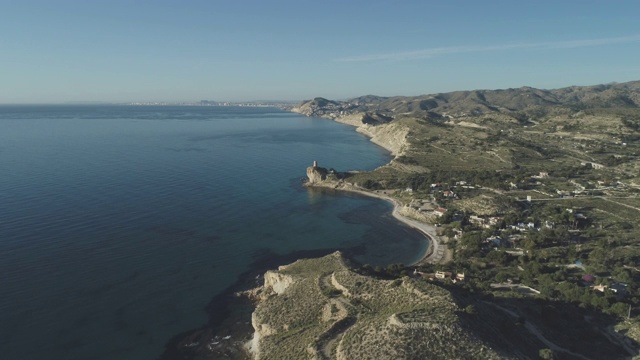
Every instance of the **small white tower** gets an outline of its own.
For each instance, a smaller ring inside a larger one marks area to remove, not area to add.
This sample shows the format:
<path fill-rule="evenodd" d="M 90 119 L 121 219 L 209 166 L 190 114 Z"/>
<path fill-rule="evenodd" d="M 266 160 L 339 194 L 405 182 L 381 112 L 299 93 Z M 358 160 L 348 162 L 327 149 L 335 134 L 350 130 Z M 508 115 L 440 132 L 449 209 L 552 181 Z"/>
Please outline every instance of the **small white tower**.
<path fill-rule="evenodd" d="M 313 167 L 317 167 L 318 165 L 317 166 L 317 161 L 313 161 Z"/>

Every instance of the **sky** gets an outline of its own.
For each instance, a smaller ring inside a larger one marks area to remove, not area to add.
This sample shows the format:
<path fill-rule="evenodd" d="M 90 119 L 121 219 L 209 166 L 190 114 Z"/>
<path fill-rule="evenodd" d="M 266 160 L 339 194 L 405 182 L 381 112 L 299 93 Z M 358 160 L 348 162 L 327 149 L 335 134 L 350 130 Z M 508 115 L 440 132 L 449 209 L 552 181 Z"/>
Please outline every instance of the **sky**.
<path fill-rule="evenodd" d="M 548 0 L 525 1 L 503 0 L 342 1 L 270 0 L 125 0 L 0 0 L 0 104 L 29 103 L 105 102 L 302 100 L 320 96 L 332 99 L 343 99 L 370 94 L 384 96 L 429 94 L 459 90 L 515 88 L 525 86 L 548 89 L 560 87 L 640 80 L 640 1 Z"/>

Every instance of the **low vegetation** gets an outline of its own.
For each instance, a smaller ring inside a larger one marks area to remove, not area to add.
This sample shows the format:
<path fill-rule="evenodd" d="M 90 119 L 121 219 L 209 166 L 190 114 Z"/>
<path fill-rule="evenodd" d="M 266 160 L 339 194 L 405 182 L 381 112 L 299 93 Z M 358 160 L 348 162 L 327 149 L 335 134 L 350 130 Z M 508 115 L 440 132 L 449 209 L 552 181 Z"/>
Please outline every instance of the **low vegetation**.
<path fill-rule="evenodd" d="M 544 343 L 522 345 L 533 358 L 593 357 L 594 346 L 587 344 L 578 345 L 576 328 L 559 321 L 563 316 L 585 326 L 593 323 L 604 326 L 605 331 L 581 334 L 599 344 L 610 340 L 609 355 L 600 352 L 602 358 L 619 358 L 637 353 L 634 340 L 624 343 L 614 341 L 625 336 L 612 330 L 617 323 L 628 335 L 637 333 L 637 319 L 640 314 L 640 225 L 640 143 L 640 82 L 548 90 L 526 88 L 491 91 L 471 91 L 413 97 L 363 97 L 341 102 L 297 106 L 305 114 L 339 119 L 357 114 L 376 119 L 362 126 L 401 126 L 409 131 L 403 149 L 390 164 L 369 172 L 345 173 L 343 180 L 363 189 L 384 190 L 425 220 L 435 223 L 453 255 L 450 263 L 419 266 L 417 272 L 433 275 L 437 271 L 466 274 L 463 284 L 448 282 L 467 304 L 464 311 L 455 310 L 458 321 L 465 318 L 473 328 L 484 313 L 515 314 L 543 330 L 544 337 L 557 339 L 556 348 Z M 383 279 L 409 275 L 416 269 L 397 265 L 392 269 L 361 268 L 361 274 Z M 358 342 L 370 341 L 364 334 Z M 376 312 L 385 312 L 371 303 Z M 409 284 L 405 278 L 402 289 Z"/>
<path fill-rule="evenodd" d="M 381 270 L 350 264 L 339 252 L 319 259 L 303 259 L 276 272 L 277 277 L 289 285 L 282 291 L 280 282 L 268 281 L 262 289 L 252 321 L 260 342 L 255 357 L 261 359 L 302 358 L 333 359 L 376 359 L 385 358 L 418 359 L 428 358 L 441 359 L 464 358 L 503 359 L 536 358 L 542 354 L 556 358 L 625 358 L 636 345 L 638 327 L 632 320 L 619 325 L 615 316 L 604 314 L 593 308 L 576 307 L 571 302 L 518 294 L 516 290 L 508 296 L 485 291 L 474 282 L 466 280 L 455 284 L 447 278 L 439 279 L 417 269 L 407 276 L 400 273 L 407 268 L 395 264 Z"/>

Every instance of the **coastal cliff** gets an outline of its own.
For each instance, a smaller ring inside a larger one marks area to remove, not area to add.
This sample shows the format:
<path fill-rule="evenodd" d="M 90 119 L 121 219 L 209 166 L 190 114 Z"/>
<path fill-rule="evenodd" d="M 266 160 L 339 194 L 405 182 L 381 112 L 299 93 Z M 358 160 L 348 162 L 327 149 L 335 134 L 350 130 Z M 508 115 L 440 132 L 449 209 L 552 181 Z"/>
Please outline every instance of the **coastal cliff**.
<path fill-rule="evenodd" d="M 337 102 L 328 100 L 323 98 L 315 98 L 315 99 L 303 102 L 297 106 L 290 109 L 293 112 L 299 113 L 308 116 L 313 116 L 325 118 L 356 127 L 356 131 L 360 132 L 370 138 L 372 142 L 390 151 L 392 155 L 397 156 L 403 155 L 408 148 L 408 144 L 407 137 L 409 133 L 409 128 L 399 123 L 393 121 L 393 117 L 380 112 L 370 111 L 359 111 L 347 108 Z"/>
<path fill-rule="evenodd" d="M 355 130 L 371 138 L 372 142 L 388 150 L 393 155 L 397 157 L 404 154 L 409 148 L 409 144 L 406 137 L 409 135 L 409 129 L 404 125 L 397 123 L 390 123 L 386 124 L 378 125 L 362 124 Z M 335 120 L 341 122 L 340 119 Z"/>
<path fill-rule="evenodd" d="M 326 168 L 319 167 L 316 161 L 314 161 L 313 165 L 307 168 L 306 172 L 308 180 L 308 184 L 317 184 L 327 179 L 327 176 L 329 172 Z"/>
<path fill-rule="evenodd" d="M 253 359 L 330 359 L 383 358 L 406 359 L 433 358 L 479 358 L 488 359 L 511 358 L 509 354 L 502 354 L 493 349 L 469 329 L 458 316 L 459 309 L 454 299 L 448 291 L 423 280 L 405 277 L 397 280 L 382 280 L 359 274 L 353 271 L 341 253 L 337 252 L 322 258 L 299 260 L 276 271 L 267 272 L 252 319 L 254 334 L 249 346 Z"/>

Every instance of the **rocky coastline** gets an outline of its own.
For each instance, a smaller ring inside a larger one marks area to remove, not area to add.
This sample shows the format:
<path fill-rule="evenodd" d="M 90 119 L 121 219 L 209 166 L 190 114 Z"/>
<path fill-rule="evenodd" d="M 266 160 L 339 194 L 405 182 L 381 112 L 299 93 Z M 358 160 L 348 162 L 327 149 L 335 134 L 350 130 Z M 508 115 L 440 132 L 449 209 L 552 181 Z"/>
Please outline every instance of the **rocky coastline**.
<path fill-rule="evenodd" d="M 319 106 L 314 100 L 289 109 L 289 111 L 312 117 L 320 117 L 355 127 L 357 132 L 361 133 L 370 138 L 373 143 L 386 149 L 395 157 L 401 156 L 410 147 L 407 138 L 409 134 L 409 129 L 401 124 L 390 122 L 391 118 L 386 116 L 374 113 L 357 111 L 351 112 L 340 111 L 334 112 L 327 110 L 327 106 Z"/>
<path fill-rule="evenodd" d="M 373 114 L 366 112 L 331 112 L 331 102 L 325 103 L 321 100 L 315 99 L 288 110 L 308 116 L 320 117 L 356 127 L 356 131 L 365 135 L 374 143 L 390 152 L 395 157 L 387 166 L 392 165 L 396 157 L 403 155 L 409 148 L 407 137 L 409 133 L 409 129 L 398 123 L 389 123 L 390 118 L 377 114 Z M 410 210 L 396 199 L 390 196 L 388 191 L 371 191 L 364 189 L 340 179 L 332 168 L 328 170 L 321 167 L 314 161 L 313 165 L 307 168 L 307 180 L 304 186 L 327 188 L 355 193 L 384 200 L 392 203 L 394 207 L 391 215 L 402 223 L 419 231 L 426 236 L 429 244 L 424 254 L 419 261 L 410 265 L 445 262 L 451 259 L 452 255 L 442 238 L 438 236 L 436 226 L 412 219 L 405 215 L 410 215 Z"/>

